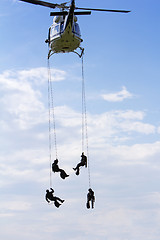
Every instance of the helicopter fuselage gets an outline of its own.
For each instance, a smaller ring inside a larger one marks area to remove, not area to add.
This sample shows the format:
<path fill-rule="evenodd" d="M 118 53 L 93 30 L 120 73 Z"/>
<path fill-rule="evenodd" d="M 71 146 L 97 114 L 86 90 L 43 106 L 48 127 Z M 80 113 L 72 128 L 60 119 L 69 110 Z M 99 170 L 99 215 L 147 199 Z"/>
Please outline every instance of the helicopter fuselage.
<path fill-rule="evenodd" d="M 54 12 L 55 17 L 54 17 L 52 26 L 49 29 L 48 40 L 50 51 L 49 49 L 48 59 L 52 54 L 57 53 L 61 53 L 74 52 L 78 54 L 79 55 L 75 50 L 78 48 L 83 40 L 81 39 L 81 35 L 79 26 L 77 22 L 77 18 L 74 13 L 75 7 L 75 2 L 76 1 L 72 0 L 72 2 L 68 12 L 63 11 L 57 15 Z"/>
<path fill-rule="evenodd" d="M 50 51 L 52 51 L 52 53 L 58 53 L 62 52 L 63 53 L 68 52 L 72 52 L 78 48 L 83 40 L 81 38 L 80 29 L 78 23 L 76 22 L 76 18 L 74 15 L 70 22 L 67 22 L 67 15 L 64 20 L 62 16 L 56 16 L 58 17 L 54 17 L 52 26 L 49 29 L 49 43 Z"/>

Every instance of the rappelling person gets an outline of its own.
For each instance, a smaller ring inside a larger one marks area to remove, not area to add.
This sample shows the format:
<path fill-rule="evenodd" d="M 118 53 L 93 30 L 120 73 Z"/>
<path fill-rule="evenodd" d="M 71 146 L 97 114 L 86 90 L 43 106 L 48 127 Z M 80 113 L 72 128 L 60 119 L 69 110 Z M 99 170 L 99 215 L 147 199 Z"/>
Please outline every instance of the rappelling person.
<path fill-rule="evenodd" d="M 94 204 L 95 200 L 94 191 L 90 188 L 87 190 L 89 191 L 87 195 L 87 201 L 86 205 L 89 210 L 90 206 L 90 202 L 91 202 L 92 210 L 94 208 Z"/>
<path fill-rule="evenodd" d="M 66 172 L 62 169 L 59 168 L 58 163 L 58 159 L 54 160 L 54 161 L 52 165 L 52 171 L 55 172 L 60 172 L 60 176 L 63 180 L 64 179 L 70 175 L 66 174 Z"/>
<path fill-rule="evenodd" d="M 81 162 L 77 164 L 76 168 L 74 168 L 72 169 L 76 171 L 76 175 L 79 175 L 79 170 L 80 172 L 79 168 L 82 166 L 88 167 L 87 166 L 87 158 L 84 154 L 84 152 L 82 152 L 81 158 Z"/>
<path fill-rule="evenodd" d="M 54 191 L 51 187 L 50 189 L 52 190 L 50 192 L 47 188 L 46 193 L 46 194 L 45 198 L 48 203 L 51 203 L 49 202 L 54 201 L 55 206 L 56 206 L 58 209 L 61 204 L 59 202 L 63 203 L 65 200 L 63 200 L 53 195 Z"/>

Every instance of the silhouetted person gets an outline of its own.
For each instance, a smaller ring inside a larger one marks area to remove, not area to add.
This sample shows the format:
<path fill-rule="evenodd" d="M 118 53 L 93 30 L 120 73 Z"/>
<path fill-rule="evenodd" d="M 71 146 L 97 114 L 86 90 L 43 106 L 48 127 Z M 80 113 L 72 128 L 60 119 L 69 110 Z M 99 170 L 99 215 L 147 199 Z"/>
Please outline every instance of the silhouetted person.
<path fill-rule="evenodd" d="M 50 192 L 47 188 L 46 193 L 46 194 L 45 198 L 48 203 L 51 203 L 49 202 L 54 201 L 55 206 L 56 206 L 58 209 L 61 204 L 59 202 L 63 203 L 65 201 L 53 195 L 54 191 L 51 187 L 50 189 L 52 190 Z"/>
<path fill-rule="evenodd" d="M 76 168 L 72 168 L 76 171 L 76 175 L 79 175 L 79 169 L 82 165 L 83 166 L 87 167 L 87 158 L 84 154 L 84 152 L 82 152 L 81 158 L 81 162 L 77 164 Z"/>
<path fill-rule="evenodd" d="M 92 208 L 94 208 L 94 204 L 95 200 L 94 191 L 90 188 L 87 190 L 89 191 L 87 195 L 87 204 L 86 205 L 89 210 L 90 206 L 90 201 L 91 203 Z"/>
<path fill-rule="evenodd" d="M 58 163 L 58 159 L 54 160 L 54 163 L 52 165 L 52 171 L 55 172 L 60 172 L 60 176 L 63 180 L 64 179 L 70 175 L 67 175 L 65 171 L 64 170 L 59 168 Z"/>

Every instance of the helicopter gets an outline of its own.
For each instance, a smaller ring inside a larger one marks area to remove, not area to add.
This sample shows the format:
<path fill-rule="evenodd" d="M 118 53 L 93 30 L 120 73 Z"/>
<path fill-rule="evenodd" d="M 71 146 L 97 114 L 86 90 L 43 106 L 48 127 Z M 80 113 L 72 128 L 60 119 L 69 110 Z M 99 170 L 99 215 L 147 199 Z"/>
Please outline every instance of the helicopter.
<path fill-rule="evenodd" d="M 111 12 L 124 13 L 128 13 L 131 11 L 123 10 L 116 10 L 102 9 L 84 8 L 80 8 L 75 6 L 75 0 L 71 0 L 71 2 L 70 6 L 67 6 L 68 2 L 63 3 L 59 4 L 56 4 L 44 1 L 36 0 L 18 0 L 25 2 L 50 8 L 54 9 L 59 7 L 60 11 L 61 12 L 50 12 L 50 16 L 54 16 L 53 20 L 53 24 L 50 27 L 48 33 L 48 37 L 45 41 L 49 46 L 48 58 L 49 60 L 50 56 L 56 53 L 67 53 L 72 52 L 76 53 L 79 57 L 82 57 L 84 50 L 85 49 L 80 46 L 83 41 L 81 37 L 80 26 L 79 28 L 78 20 L 76 16 L 79 15 L 91 15 L 91 11 Z M 78 53 L 77 49 L 80 49 L 80 53 Z M 85 10 L 83 11 L 74 11 L 76 10 Z"/>

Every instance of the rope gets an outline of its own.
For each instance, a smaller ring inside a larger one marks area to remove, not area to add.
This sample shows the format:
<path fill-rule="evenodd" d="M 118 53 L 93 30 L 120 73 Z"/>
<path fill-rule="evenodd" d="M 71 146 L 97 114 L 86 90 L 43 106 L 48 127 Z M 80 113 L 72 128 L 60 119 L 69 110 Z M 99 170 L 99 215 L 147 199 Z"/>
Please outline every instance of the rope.
<path fill-rule="evenodd" d="M 84 152 L 84 128 L 85 124 L 84 126 L 85 120 L 84 122 L 85 118 L 84 111 L 84 104 L 85 94 L 84 90 L 85 92 L 84 79 L 84 75 L 83 62 L 83 58 L 82 60 L 82 152 Z"/>
<path fill-rule="evenodd" d="M 53 140 L 52 135 L 51 118 L 51 110 L 52 112 L 52 121 L 54 133 L 54 141 L 55 153 L 56 159 L 58 158 L 57 149 L 57 140 L 56 133 L 55 116 L 54 106 L 53 95 L 53 90 L 51 78 L 51 72 L 49 58 L 48 61 L 48 107 L 49 123 L 49 159 L 50 165 L 49 163 L 50 175 L 49 173 L 50 179 L 50 187 L 52 187 L 52 144 L 53 146 L 52 142 Z"/>
<path fill-rule="evenodd" d="M 50 77 L 50 72 L 49 59 L 48 62 L 48 119 L 49 123 L 48 121 L 49 125 L 48 123 L 49 130 L 48 128 L 49 134 L 49 169 L 50 183 L 50 187 L 52 187 L 52 176 L 51 178 L 52 171 L 51 166 L 52 168 L 51 164 L 52 166 L 52 153 L 51 155 L 52 151 L 51 136 L 51 112 L 50 107 L 51 109 L 50 104 L 50 81 L 51 75 Z"/>
<path fill-rule="evenodd" d="M 82 152 L 84 152 L 84 139 L 86 137 L 87 156 L 88 173 L 89 187 L 90 189 L 91 187 L 91 183 L 90 170 L 89 153 L 88 135 L 88 131 L 87 116 L 86 98 L 85 92 L 85 88 L 84 73 L 84 68 L 83 55 L 82 58 L 82 87 Z M 85 134 L 85 137 L 84 136 Z"/>

